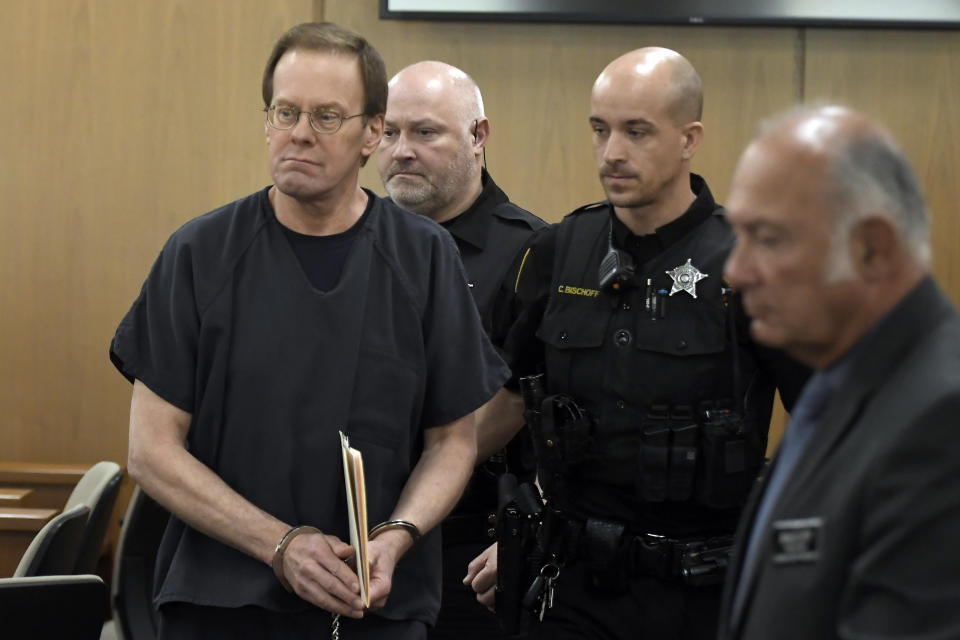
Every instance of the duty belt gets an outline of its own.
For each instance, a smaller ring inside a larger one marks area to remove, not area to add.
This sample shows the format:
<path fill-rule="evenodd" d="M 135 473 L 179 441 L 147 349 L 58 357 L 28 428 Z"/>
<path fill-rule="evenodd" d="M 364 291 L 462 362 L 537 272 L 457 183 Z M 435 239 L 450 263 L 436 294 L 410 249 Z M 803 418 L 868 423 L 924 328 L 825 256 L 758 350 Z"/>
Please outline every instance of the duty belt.
<path fill-rule="evenodd" d="M 572 547 L 577 550 L 572 560 L 578 560 L 595 566 L 602 565 L 625 572 L 627 577 L 652 577 L 666 581 L 681 581 L 690 585 L 707 585 L 721 583 L 728 562 L 733 540 L 732 535 L 705 536 L 679 539 L 651 533 L 633 534 L 625 533 L 625 527 L 620 523 L 590 518 L 579 527 L 578 539 Z"/>
<path fill-rule="evenodd" d="M 715 574 L 721 576 L 726 567 L 732 542 L 732 536 L 728 535 L 690 540 L 679 540 L 653 534 L 642 534 L 629 539 L 627 549 L 627 565 L 631 574 L 651 576 L 666 580 L 682 578 L 687 583 L 703 583 Z"/>

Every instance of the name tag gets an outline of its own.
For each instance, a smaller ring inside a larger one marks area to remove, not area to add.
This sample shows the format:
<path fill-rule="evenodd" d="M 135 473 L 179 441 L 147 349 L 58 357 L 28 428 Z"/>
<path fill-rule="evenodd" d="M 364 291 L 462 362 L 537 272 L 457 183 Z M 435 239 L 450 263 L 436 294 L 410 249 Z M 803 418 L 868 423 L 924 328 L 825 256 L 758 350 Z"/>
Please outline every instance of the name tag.
<path fill-rule="evenodd" d="M 823 538 L 824 523 L 821 517 L 775 521 L 772 525 L 773 533 L 773 550 L 772 561 L 777 564 L 785 564 L 815 562 L 819 557 L 819 551 Z"/>

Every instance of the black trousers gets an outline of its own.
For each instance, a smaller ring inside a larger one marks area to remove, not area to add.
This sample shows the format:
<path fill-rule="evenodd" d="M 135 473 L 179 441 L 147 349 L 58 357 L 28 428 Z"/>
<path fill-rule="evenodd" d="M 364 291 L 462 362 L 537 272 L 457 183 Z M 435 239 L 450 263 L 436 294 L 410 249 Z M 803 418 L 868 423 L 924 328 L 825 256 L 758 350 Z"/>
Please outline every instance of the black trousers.
<path fill-rule="evenodd" d="M 436 627 L 429 630 L 428 637 L 432 640 L 483 640 L 504 638 L 496 616 L 476 600 L 476 595 L 470 587 L 463 585 L 462 581 L 467 571 L 467 564 L 491 544 L 489 540 L 481 542 L 443 545 L 443 587 L 440 613 Z"/>
<path fill-rule="evenodd" d="M 245 638 L 260 640 L 325 640 L 331 638 L 331 613 L 315 608 L 301 612 L 286 613 L 276 612 L 253 606 L 234 608 L 207 607 L 186 603 L 169 603 L 160 607 L 158 640 L 234 640 Z M 368 613 L 363 620 L 341 618 L 340 640 L 426 640 L 426 625 L 418 621 L 390 621 Z"/>
<path fill-rule="evenodd" d="M 722 585 L 703 587 L 691 587 L 675 582 L 667 582 L 645 577 L 630 579 L 626 591 L 619 593 L 600 591 L 592 586 L 587 572 L 581 563 L 573 563 L 563 568 L 555 589 L 553 608 L 548 610 L 542 623 L 533 622 L 530 638 L 536 640 L 712 640 L 716 637 Z"/>

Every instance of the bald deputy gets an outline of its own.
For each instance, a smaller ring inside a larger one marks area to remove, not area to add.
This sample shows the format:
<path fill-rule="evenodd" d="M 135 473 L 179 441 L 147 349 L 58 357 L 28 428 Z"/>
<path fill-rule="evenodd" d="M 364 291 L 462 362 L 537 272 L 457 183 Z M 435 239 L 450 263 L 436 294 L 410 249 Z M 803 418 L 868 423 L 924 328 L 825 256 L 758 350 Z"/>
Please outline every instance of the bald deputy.
<path fill-rule="evenodd" d="M 576 210 L 535 239 L 519 273 L 517 290 L 523 304 L 506 341 L 506 356 L 516 378 L 544 371 L 545 400 L 539 405 L 540 425 L 531 420 L 540 481 L 548 504 L 540 540 L 545 575 L 560 575 L 540 590 L 543 623 L 533 623 L 531 638 L 655 638 L 712 639 L 715 634 L 722 576 L 739 511 L 763 461 L 774 392 L 778 385 L 789 407 L 804 379 L 807 370 L 750 342 L 740 300 L 723 281 L 722 268 L 734 236 L 703 178 L 689 171 L 703 138 L 701 81 L 692 64 L 675 51 L 653 47 L 632 51 L 611 62 L 596 79 L 590 97 L 590 125 L 597 171 L 608 199 Z M 490 551 L 471 563 L 469 577 L 481 600 L 494 605 L 495 555 Z M 508 435 L 497 430 L 523 421 L 516 415 L 511 423 L 479 421 L 480 451 L 494 450 Z"/>
<path fill-rule="evenodd" d="M 506 274 L 516 255 L 535 230 L 546 226 L 541 219 L 511 203 L 483 166 L 483 154 L 491 133 L 491 124 L 485 116 L 481 91 L 472 78 L 460 69 L 439 61 L 422 61 L 402 70 L 390 80 L 384 134 L 378 153 L 378 169 L 391 200 L 407 209 L 433 219 L 448 230 L 457 244 L 484 327 L 497 346 L 503 335 L 494 328 L 505 324 L 497 319 L 507 314 L 514 283 Z M 497 478 L 506 468 L 507 457 L 501 452 L 481 458 L 463 498 L 442 526 L 444 568 L 443 597 L 438 625 L 430 631 L 430 638 L 487 639 L 503 636 L 494 616 L 475 600 L 472 590 L 462 582 L 466 564 L 492 542 L 492 519 L 497 507 Z M 518 456 L 512 455 L 512 471 L 517 472 Z"/>

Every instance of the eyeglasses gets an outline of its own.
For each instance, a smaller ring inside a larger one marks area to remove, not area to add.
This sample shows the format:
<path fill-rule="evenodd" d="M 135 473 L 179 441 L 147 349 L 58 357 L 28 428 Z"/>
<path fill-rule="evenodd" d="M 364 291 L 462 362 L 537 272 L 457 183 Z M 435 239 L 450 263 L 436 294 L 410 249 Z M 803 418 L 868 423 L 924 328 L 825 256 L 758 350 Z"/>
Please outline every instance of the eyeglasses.
<path fill-rule="evenodd" d="M 364 113 L 347 116 L 342 115 L 336 111 L 324 109 L 313 111 L 300 110 L 288 105 L 273 105 L 265 109 L 267 123 L 274 128 L 281 130 L 289 130 L 298 124 L 301 114 L 307 113 L 310 125 L 317 133 L 326 134 L 336 133 L 341 127 L 344 121 L 365 115 Z"/>

